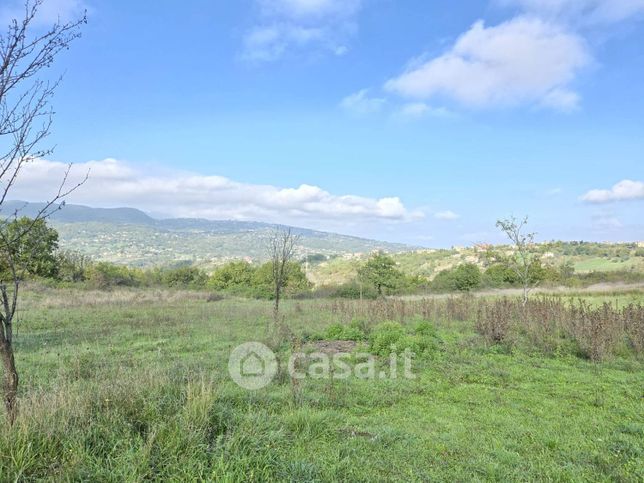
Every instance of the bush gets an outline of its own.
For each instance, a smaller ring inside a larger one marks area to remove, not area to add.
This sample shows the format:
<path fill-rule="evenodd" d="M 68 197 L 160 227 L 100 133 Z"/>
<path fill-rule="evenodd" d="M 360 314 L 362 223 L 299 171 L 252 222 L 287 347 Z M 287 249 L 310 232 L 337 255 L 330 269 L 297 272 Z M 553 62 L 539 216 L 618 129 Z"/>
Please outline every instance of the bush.
<path fill-rule="evenodd" d="M 375 299 L 378 297 L 378 293 L 374 286 L 370 284 L 362 284 L 362 286 L 356 281 L 352 281 L 338 286 L 332 293 L 331 295 L 335 297 L 351 299 L 358 299 L 362 296 L 363 299 Z"/>
<path fill-rule="evenodd" d="M 439 273 L 434 279 L 430 287 L 436 291 L 459 291 L 466 292 L 480 287 L 481 283 L 481 272 L 477 265 L 470 263 L 464 263 L 450 270 L 446 270 Z"/>
<path fill-rule="evenodd" d="M 272 299 L 274 294 L 273 271 L 271 261 L 258 266 L 254 266 L 244 261 L 232 261 L 218 268 L 211 276 L 207 283 L 209 287 L 237 295 L 261 299 Z M 292 297 L 304 298 L 310 291 L 311 286 L 300 264 L 293 262 L 289 262 L 286 268 L 286 284 L 283 290 L 283 296 Z"/>
<path fill-rule="evenodd" d="M 517 279 L 516 274 L 506 265 L 501 263 L 497 263 L 490 266 L 484 273 L 482 279 L 483 285 L 493 288 L 501 288 L 513 285 L 517 283 Z"/>
<path fill-rule="evenodd" d="M 417 335 L 429 337 L 437 337 L 437 332 L 435 326 L 429 322 L 424 320 L 419 320 L 421 321 L 417 322 L 414 328 L 414 333 Z"/>
<path fill-rule="evenodd" d="M 216 290 L 246 290 L 251 284 L 255 270 L 251 264 L 244 261 L 232 261 L 216 269 L 212 274 L 207 284 Z"/>
<path fill-rule="evenodd" d="M 336 323 L 329 326 L 325 332 L 325 338 L 331 340 L 344 340 L 361 341 L 366 340 L 366 336 L 364 328 L 360 322 L 356 321 L 352 321 L 348 326 L 340 323 Z"/>
<path fill-rule="evenodd" d="M 400 349 L 399 344 L 405 335 L 404 329 L 400 323 L 391 321 L 386 321 L 375 327 L 370 336 L 369 341 L 369 348 L 372 353 L 383 356 L 387 356 L 394 351 L 398 352 Z"/>
<path fill-rule="evenodd" d="M 90 266 L 87 277 L 89 284 L 97 288 L 108 288 L 116 286 L 137 286 L 141 285 L 142 279 L 142 275 L 139 271 L 120 265 L 113 264 L 108 262 L 100 262 Z"/>
<path fill-rule="evenodd" d="M 77 252 L 66 250 L 59 250 L 56 254 L 56 262 L 58 267 L 57 272 L 57 280 L 65 282 L 81 282 L 86 280 L 88 267 L 91 265 L 91 260 L 86 256 Z"/>
<path fill-rule="evenodd" d="M 382 356 L 389 356 L 392 352 L 401 353 L 408 349 L 417 356 L 426 355 L 435 352 L 438 347 L 439 340 L 433 325 L 426 321 L 421 321 L 416 324 L 411 333 L 407 333 L 404 327 L 397 322 L 388 321 L 380 324 L 374 328 L 369 337 L 369 344 L 370 351 L 374 354 Z"/>
<path fill-rule="evenodd" d="M 182 267 L 174 269 L 167 269 L 162 272 L 161 277 L 163 284 L 172 287 L 181 287 L 185 288 L 189 287 L 198 288 L 204 287 L 208 278 L 205 272 L 195 267 Z"/>
<path fill-rule="evenodd" d="M 470 263 L 466 263 L 458 266 L 454 272 L 454 278 L 455 288 L 459 291 L 469 291 L 479 287 L 481 282 L 481 271 L 477 265 Z"/>

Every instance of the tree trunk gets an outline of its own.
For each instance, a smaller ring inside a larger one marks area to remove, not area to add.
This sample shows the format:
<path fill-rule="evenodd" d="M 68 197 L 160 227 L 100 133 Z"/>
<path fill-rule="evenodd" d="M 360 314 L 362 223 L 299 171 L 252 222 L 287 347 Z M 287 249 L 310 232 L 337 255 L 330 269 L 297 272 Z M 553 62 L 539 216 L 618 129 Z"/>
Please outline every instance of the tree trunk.
<path fill-rule="evenodd" d="M 10 425 L 14 423 L 18 412 L 17 399 L 17 393 L 19 378 L 17 373 L 13 351 L 13 349 L 10 343 L 5 342 L 0 347 L 0 356 L 2 360 L 4 372 L 4 402 L 7 414 L 7 418 Z"/>
<path fill-rule="evenodd" d="M 276 332 L 278 327 L 279 327 L 279 313 L 280 293 L 280 289 L 276 288 L 274 304 L 273 309 L 273 332 Z"/>

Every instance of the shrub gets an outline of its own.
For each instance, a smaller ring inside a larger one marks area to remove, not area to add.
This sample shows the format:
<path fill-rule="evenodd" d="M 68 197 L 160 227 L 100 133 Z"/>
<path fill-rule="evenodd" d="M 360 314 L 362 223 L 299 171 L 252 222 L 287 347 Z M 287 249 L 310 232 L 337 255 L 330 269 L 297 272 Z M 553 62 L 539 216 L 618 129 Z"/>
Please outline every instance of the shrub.
<path fill-rule="evenodd" d="M 413 327 L 412 331 L 408 333 L 402 325 L 397 322 L 388 321 L 380 324 L 374 328 L 369 337 L 369 345 L 370 351 L 374 354 L 382 356 L 389 356 L 392 352 L 401 353 L 408 349 L 417 356 L 426 355 L 436 351 L 439 341 L 436 331 L 433 325 L 426 321 L 420 321 Z"/>
<path fill-rule="evenodd" d="M 369 341 L 369 347 L 371 352 L 378 355 L 385 356 L 389 355 L 393 351 L 400 351 L 405 349 L 398 346 L 405 335 L 405 331 L 400 323 L 391 321 L 386 321 L 375 327 L 370 336 Z"/>
<path fill-rule="evenodd" d="M 81 282 L 86 280 L 88 267 L 91 265 L 91 260 L 86 256 L 78 252 L 67 250 L 59 250 L 56 254 L 57 264 L 58 268 L 57 273 L 57 280 L 65 282 Z"/>
<path fill-rule="evenodd" d="M 454 271 L 454 282 L 456 290 L 461 291 L 469 291 L 479 287 L 481 282 L 481 273 L 479 268 L 477 265 L 470 263 L 466 263 L 458 266 Z"/>
<path fill-rule="evenodd" d="M 336 323 L 329 326 L 325 332 L 325 338 L 332 340 L 343 340 L 362 341 L 366 339 L 366 334 L 361 326 L 353 322 L 349 325 L 345 325 L 340 323 Z"/>
<path fill-rule="evenodd" d="M 216 269 L 212 274 L 207 284 L 216 290 L 246 290 L 251 284 L 255 270 L 251 264 L 244 261 L 232 261 Z"/>
<path fill-rule="evenodd" d="M 162 272 L 162 282 L 169 287 L 204 287 L 208 278 L 205 272 L 195 267 L 181 267 L 174 269 L 169 269 Z"/>
<path fill-rule="evenodd" d="M 417 322 L 414 328 L 414 333 L 417 335 L 429 337 L 437 337 L 437 332 L 435 326 L 429 322 L 424 320 L 419 320 L 421 321 Z"/>
<path fill-rule="evenodd" d="M 501 263 L 497 263 L 492 265 L 484 272 L 482 280 L 484 285 L 493 288 L 500 288 L 513 285 L 517 283 L 517 279 L 516 274 L 506 265 Z"/>
<path fill-rule="evenodd" d="M 474 289 L 480 287 L 481 283 L 481 272 L 477 265 L 470 263 L 464 263 L 450 270 L 446 270 L 439 273 L 432 282 L 431 288 L 437 291 L 461 291 L 466 292 Z"/>
<path fill-rule="evenodd" d="M 108 262 L 98 262 L 90 267 L 87 278 L 91 286 L 98 288 L 108 288 L 116 286 L 137 286 L 141 285 L 141 275 L 138 271 L 129 268 L 125 266 L 113 264 Z"/>
<path fill-rule="evenodd" d="M 358 299 L 362 296 L 363 299 L 375 299 L 378 297 L 378 293 L 374 286 L 367 284 L 362 284 L 362 287 L 357 281 L 353 281 L 338 286 L 332 293 L 332 296 L 341 298 Z"/>

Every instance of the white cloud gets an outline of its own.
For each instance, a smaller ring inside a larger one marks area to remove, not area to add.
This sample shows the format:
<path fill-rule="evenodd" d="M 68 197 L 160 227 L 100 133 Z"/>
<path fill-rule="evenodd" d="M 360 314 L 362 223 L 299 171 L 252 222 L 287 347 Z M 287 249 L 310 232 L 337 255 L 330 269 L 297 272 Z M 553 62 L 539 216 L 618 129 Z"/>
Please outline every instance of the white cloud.
<path fill-rule="evenodd" d="M 324 17 L 336 17 L 345 18 L 355 14 L 360 9 L 361 0 L 259 0 L 259 4 L 265 15 L 274 16 L 281 16 L 299 20 L 318 19 Z"/>
<path fill-rule="evenodd" d="M 248 33 L 244 39 L 244 59 L 250 61 L 273 61 L 279 59 L 286 52 L 288 48 L 296 47 L 301 48 L 319 42 L 324 39 L 325 34 L 322 30 L 314 28 L 306 28 L 291 24 L 275 24 L 265 27 L 257 28 Z"/>
<path fill-rule="evenodd" d="M 279 222 L 310 222 L 315 223 L 327 221 L 352 222 L 387 221 L 397 222 L 417 220 L 425 216 L 420 211 L 407 209 L 398 197 L 371 198 L 354 195 L 335 195 L 316 186 L 304 184 L 294 188 L 242 183 L 220 176 L 206 176 L 188 172 L 154 170 L 155 174 L 150 175 L 124 162 L 112 159 L 75 164 L 70 184 L 77 182 L 90 170 L 90 180 L 69 197 L 69 202 L 89 204 L 95 206 L 130 206 L 153 212 L 159 212 L 178 217 L 201 217 L 215 219 L 257 220 Z M 62 179 L 66 164 L 43 160 L 37 160 L 26 165 L 18 183 L 11 194 L 11 199 L 23 199 L 29 201 L 42 201 L 53 193 L 44 193 L 43 186 L 52 186 L 52 180 Z"/>
<path fill-rule="evenodd" d="M 261 12 L 261 21 L 244 35 L 242 58 L 250 62 L 275 61 L 290 52 L 299 52 L 311 50 L 328 52 L 337 56 L 345 55 L 348 51 L 346 40 L 354 34 L 356 29 L 354 19 L 361 6 L 361 0 L 256 0 Z"/>
<path fill-rule="evenodd" d="M 445 118 L 454 117 L 454 113 L 443 107 L 433 107 L 423 102 L 413 102 L 404 104 L 395 112 L 394 117 L 403 120 L 417 120 L 428 116 Z"/>
<path fill-rule="evenodd" d="M 543 107 L 556 109 L 565 112 L 570 112 L 575 110 L 579 107 L 580 97 L 576 92 L 563 88 L 557 88 L 544 95 L 539 104 Z"/>
<path fill-rule="evenodd" d="M 590 63 L 591 57 L 582 37 L 534 17 L 518 17 L 489 28 L 481 21 L 477 21 L 467 32 L 460 36 L 452 47 L 444 54 L 410 68 L 399 77 L 389 80 L 385 85 L 385 89 L 405 97 L 415 99 L 426 99 L 441 97 L 452 99 L 468 107 L 485 107 L 526 103 L 535 103 L 568 111 L 576 105 L 578 98 L 570 86 L 578 71 Z"/>
<path fill-rule="evenodd" d="M 593 189 L 581 196 L 581 200 L 592 203 L 605 203 L 615 201 L 633 200 L 644 199 L 644 182 L 625 179 L 617 183 L 610 189 Z"/>
<path fill-rule="evenodd" d="M 370 97 L 368 95 L 368 89 L 363 89 L 342 99 L 340 106 L 344 109 L 352 113 L 360 115 L 364 115 L 376 113 L 382 110 L 382 109 L 386 103 L 386 99 L 382 98 Z"/>
<path fill-rule="evenodd" d="M 454 212 L 450 210 L 445 210 L 447 211 L 442 211 L 437 213 L 433 216 L 437 219 L 450 221 L 455 220 L 460 218 L 460 215 L 459 215 Z"/>
<path fill-rule="evenodd" d="M 615 23 L 640 15 L 644 14 L 644 0 L 497 0 L 498 4 L 506 6 L 516 6 L 525 11 L 547 18 L 583 25 L 593 25 Z"/>

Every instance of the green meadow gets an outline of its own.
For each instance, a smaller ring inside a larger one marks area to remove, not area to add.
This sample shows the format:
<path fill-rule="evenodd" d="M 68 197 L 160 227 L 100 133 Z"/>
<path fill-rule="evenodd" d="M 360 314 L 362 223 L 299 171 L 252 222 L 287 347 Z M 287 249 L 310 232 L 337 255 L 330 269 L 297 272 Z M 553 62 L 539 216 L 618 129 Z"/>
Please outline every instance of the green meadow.
<path fill-rule="evenodd" d="M 56 481 L 434 481 L 642 481 L 644 477 L 644 376 L 641 353 L 620 345 L 600 361 L 591 361 L 569 340 L 543 351 L 521 335 L 503 342 L 491 342 L 469 321 L 417 314 L 413 305 L 371 303 L 359 323 L 373 334 L 386 318 L 409 333 L 418 326 L 431 335 L 431 343 L 412 362 L 413 379 L 303 379 L 296 388 L 282 366 L 271 385 L 253 392 L 241 388 L 230 379 L 226 363 L 232 348 L 243 342 L 264 340 L 272 308 L 270 301 L 214 297 L 206 292 L 145 289 L 98 291 L 32 286 L 26 291 L 19 315 L 16 351 L 21 380 L 20 413 L 15 426 L 0 428 L 0 474 L 3 481 L 51 480 Z M 281 313 L 290 338 L 306 347 L 328 337 L 333 326 L 353 326 L 360 301 L 320 300 L 286 300 Z M 279 340 L 273 344 L 282 363 L 293 347 Z M 639 303 L 644 299 L 641 292 L 605 297 Z M 377 369 L 387 368 L 388 358 L 378 356 Z M 355 348 L 369 351 L 369 336 Z"/>

